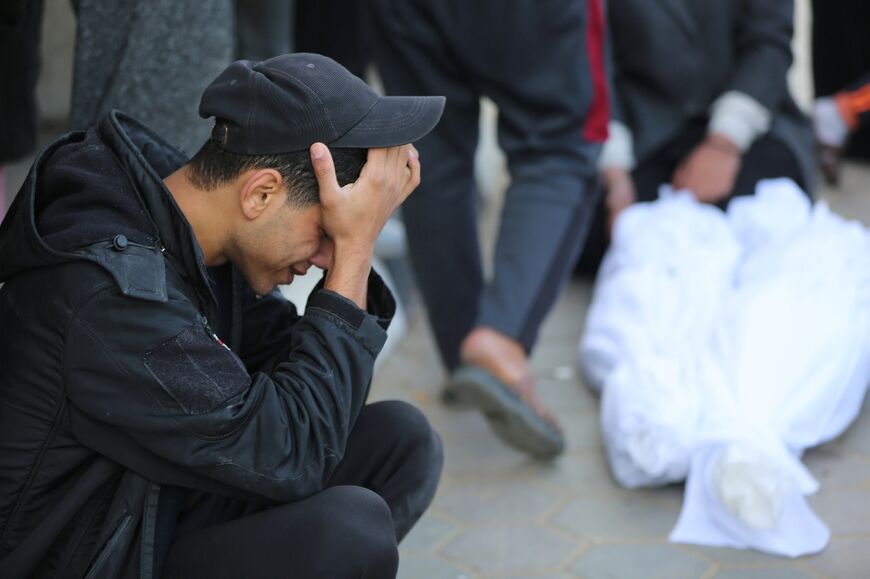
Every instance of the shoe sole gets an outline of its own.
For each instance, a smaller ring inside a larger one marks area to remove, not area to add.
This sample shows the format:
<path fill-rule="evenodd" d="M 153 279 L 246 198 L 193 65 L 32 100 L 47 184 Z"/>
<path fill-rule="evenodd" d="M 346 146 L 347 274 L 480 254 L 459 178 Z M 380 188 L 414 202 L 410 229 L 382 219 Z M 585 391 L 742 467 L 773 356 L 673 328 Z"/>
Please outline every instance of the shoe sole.
<path fill-rule="evenodd" d="M 488 421 L 494 432 L 506 443 L 537 458 L 553 458 L 564 451 L 564 440 L 558 430 L 523 402 L 518 395 L 505 384 L 483 369 L 470 366 L 462 366 L 454 374 L 449 392 L 453 404 L 473 407 L 479 409 Z"/>

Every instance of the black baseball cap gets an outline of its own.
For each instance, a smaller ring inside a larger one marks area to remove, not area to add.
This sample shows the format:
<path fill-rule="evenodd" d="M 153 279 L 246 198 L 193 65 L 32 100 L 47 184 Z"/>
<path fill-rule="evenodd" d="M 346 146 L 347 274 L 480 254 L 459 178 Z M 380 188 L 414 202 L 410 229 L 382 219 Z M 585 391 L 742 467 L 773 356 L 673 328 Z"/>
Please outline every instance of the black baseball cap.
<path fill-rule="evenodd" d="M 332 148 L 379 148 L 411 143 L 425 136 L 439 122 L 446 99 L 440 96 L 380 96 L 364 82 L 332 59 L 317 54 L 298 53 L 278 56 L 259 62 L 242 60 L 232 63 L 204 90 L 198 112 L 204 118 L 215 117 L 217 121 L 211 136 L 222 148 L 235 153 L 250 155 L 278 154 L 306 150 L 315 142 L 321 142 Z"/>

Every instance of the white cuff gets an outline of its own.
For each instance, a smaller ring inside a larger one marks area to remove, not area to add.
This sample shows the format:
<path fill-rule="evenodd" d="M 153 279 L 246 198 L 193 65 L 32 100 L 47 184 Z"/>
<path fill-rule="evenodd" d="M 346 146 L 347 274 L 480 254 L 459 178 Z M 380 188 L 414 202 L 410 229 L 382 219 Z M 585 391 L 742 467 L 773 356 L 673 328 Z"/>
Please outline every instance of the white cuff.
<path fill-rule="evenodd" d="M 812 113 L 813 124 L 816 137 L 819 142 L 824 145 L 838 148 L 844 145 L 849 135 L 849 128 L 846 122 L 841 115 L 834 99 L 830 97 L 823 97 L 815 100 Z"/>
<path fill-rule="evenodd" d="M 755 99 L 747 94 L 739 91 L 728 91 L 719 97 L 713 104 L 711 108 L 711 117 L 708 127 L 708 133 L 719 133 L 729 138 L 742 151 L 746 151 L 755 139 L 769 130 L 771 123 L 771 112 Z"/>
<path fill-rule="evenodd" d="M 633 137 L 629 128 L 620 122 L 611 120 L 608 126 L 608 138 L 603 147 L 599 159 L 598 166 L 600 170 L 611 168 L 618 168 L 628 170 L 633 169 L 636 163 L 633 151 Z"/>

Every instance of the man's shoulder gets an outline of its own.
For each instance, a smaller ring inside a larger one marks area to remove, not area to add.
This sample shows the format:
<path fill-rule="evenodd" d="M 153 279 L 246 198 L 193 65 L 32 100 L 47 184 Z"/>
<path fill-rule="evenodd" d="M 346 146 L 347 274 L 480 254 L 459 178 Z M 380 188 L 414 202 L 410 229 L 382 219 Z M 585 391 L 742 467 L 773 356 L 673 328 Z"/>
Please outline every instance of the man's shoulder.
<path fill-rule="evenodd" d="M 125 296 L 150 301 L 165 302 L 168 298 L 166 270 L 164 255 L 160 247 L 150 247 L 132 242 L 122 234 L 118 234 L 109 241 L 104 241 L 92 244 L 77 251 L 82 257 L 102 267 L 115 282 L 119 291 Z"/>
<path fill-rule="evenodd" d="M 184 300 L 183 292 L 172 290 L 167 280 L 164 258 L 160 252 L 135 248 L 127 252 L 119 252 L 104 246 L 111 244 L 101 242 L 81 249 L 82 259 L 68 261 L 20 272 L 6 281 L 0 288 L 0 309 L 15 310 L 17 315 L 31 324 L 39 325 L 64 326 L 90 302 L 110 299 L 115 305 L 126 304 L 125 309 L 136 309 L 134 304 L 152 304 L 158 308 L 172 297 Z"/>

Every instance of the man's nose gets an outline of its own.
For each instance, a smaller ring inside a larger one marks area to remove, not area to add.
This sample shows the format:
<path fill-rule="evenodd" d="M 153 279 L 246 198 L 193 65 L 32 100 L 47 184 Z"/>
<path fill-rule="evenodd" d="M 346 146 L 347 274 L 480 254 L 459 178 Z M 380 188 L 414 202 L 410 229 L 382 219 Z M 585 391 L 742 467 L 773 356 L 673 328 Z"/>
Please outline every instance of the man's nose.
<path fill-rule="evenodd" d="M 331 266 L 333 251 L 333 243 L 330 238 L 324 237 L 318 249 L 314 255 L 308 258 L 309 263 L 323 270 L 328 270 Z"/>
<path fill-rule="evenodd" d="M 305 275 L 312 264 L 310 261 L 304 261 L 306 262 L 301 262 L 293 265 L 291 269 L 297 275 Z"/>
<path fill-rule="evenodd" d="M 327 269 L 326 257 L 323 252 L 319 252 L 313 256 L 309 260 L 309 264 L 319 267 L 321 269 Z"/>

